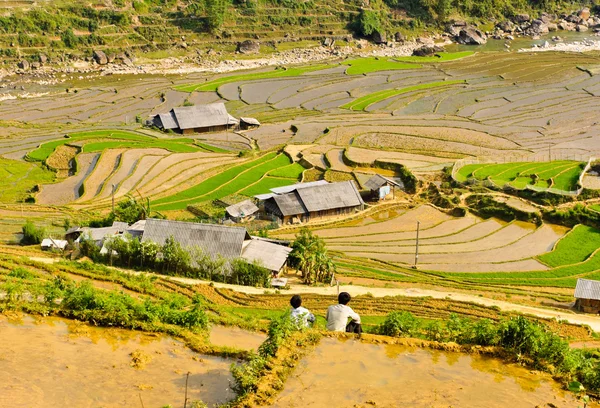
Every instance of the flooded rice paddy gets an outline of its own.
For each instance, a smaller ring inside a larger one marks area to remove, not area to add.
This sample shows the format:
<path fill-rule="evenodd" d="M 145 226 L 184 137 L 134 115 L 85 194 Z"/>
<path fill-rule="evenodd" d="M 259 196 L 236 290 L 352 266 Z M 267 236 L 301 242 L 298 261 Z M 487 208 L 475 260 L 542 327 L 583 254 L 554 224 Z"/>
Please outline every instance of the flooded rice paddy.
<path fill-rule="evenodd" d="M 211 343 L 216 345 L 230 347 L 247 350 L 256 349 L 266 340 L 267 336 L 264 334 L 251 332 L 235 327 L 213 326 L 210 332 L 209 339 Z"/>
<path fill-rule="evenodd" d="M 365 344 L 354 340 L 342 341 L 335 339 L 324 339 L 314 352 L 302 361 L 287 382 L 282 393 L 277 398 L 274 407 L 345 407 L 366 406 L 389 407 L 483 407 L 490 408 L 499 407 L 526 408 L 554 406 L 559 408 L 579 406 L 574 396 L 564 391 L 547 375 L 532 371 L 517 365 L 507 364 L 497 359 L 482 356 L 406 347 L 397 345 L 381 345 Z"/>
<path fill-rule="evenodd" d="M 182 343 L 171 338 L 118 329 L 97 328 L 78 322 L 56 318 L 45 318 L 38 320 L 28 316 L 19 321 L 8 320 L 4 315 L 0 318 L 0 407 L 45 407 L 161 407 L 170 403 L 173 407 L 184 406 L 186 374 L 190 372 L 188 391 L 189 402 L 201 400 L 210 406 L 227 402 L 235 396 L 230 387 L 231 378 L 229 368 L 233 360 L 203 355 L 193 352 Z M 140 357 L 137 362 L 132 356 Z"/>

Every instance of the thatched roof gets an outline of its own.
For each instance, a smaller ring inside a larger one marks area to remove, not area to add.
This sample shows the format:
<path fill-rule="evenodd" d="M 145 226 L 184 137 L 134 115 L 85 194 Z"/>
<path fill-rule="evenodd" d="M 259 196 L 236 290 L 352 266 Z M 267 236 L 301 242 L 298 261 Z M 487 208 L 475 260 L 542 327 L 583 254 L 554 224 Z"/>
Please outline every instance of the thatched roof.
<path fill-rule="evenodd" d="M 356 186 L 353 181 L 343 181 L 345 182 L 331 183 L 300 189 L 296 191 L 308 211 L 312 212 L 365 205 Z"/>
<path fill-rule="evenodd" d="M 189 248 L 197 246 L 214 258 L 219 254 L 225 258 L 230 259 L 240 257 L 242 250 L 244 240 L 251 239 L 245 228 L 239 227 L 232 227 L 220 225 L 153 219 L 147 219 L 144 232 L 142 238 L 142 242 L 151 241 L 161 245 L 171 236 L 185 248 Z"/>
<path fill-rule="evenodd" d="M 262 240 L 257 239 L 253 239 L 244 247 L 242 254 L 242 258 L 251 263 L 256 261 L 268 270 L 279 272 L 286 262 L 289 254 L 292 250 L 291 248 Z"/>
<path fill-rule="evenodd" d="M 186 129 L 205 128 L 215 126 L 221 126 L 236 123 L 231 120 L 235 120 L 235 118 L 230 117 L 223 103 L 212 103 L 214 104 L 199 105 L 173 108 L 171 111 L 180 129 Z"/>
<path fill-rule="evenodd" d="M 256 213 L 259 209 L 251 200 L 246 200 L 239 203 L 226 207 L 226 211 L 229 216 L 236 218 L 241 217 L 245 217 Z"/>
<path fill-rule="evenodd" d="M 392 185 L 400 188 L 404 188 L 404 184 L 400 181 L 397 181 L 390 178 L 385 177 L 381 175 L 377 174 L 372 177 L 366 182 L 364 184 L 365 189 L 372 190 L 370 191 L 377 190 L 383 186 L 388 185 Z"/>
<path fill-rule="evenodd" d="M 583 279 L 578 279 L 577 282 L 574 297 L 578 299 L 583 299 L 600 300 L 600 281 L 591 280 Z"/>

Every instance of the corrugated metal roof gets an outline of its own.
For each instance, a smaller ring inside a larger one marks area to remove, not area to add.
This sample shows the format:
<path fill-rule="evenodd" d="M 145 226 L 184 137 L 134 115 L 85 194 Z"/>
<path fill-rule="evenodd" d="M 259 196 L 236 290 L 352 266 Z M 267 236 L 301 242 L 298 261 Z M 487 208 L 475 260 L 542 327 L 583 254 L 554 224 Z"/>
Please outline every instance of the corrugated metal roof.
<path fill-rule="evenodd" d="M 128 228 L 126 229 L 129 231 L 144 231 L 146 222 L 146 220 L 139 220 L 133 224 Z"/>
<path fill-rule="evenodd" d="M 398 181 L 385 177 L 381 175 L 377 174 L 372 177 L 366 182 L 364 184 L 365 189 L 372 190 L 376 190 L 380 188 L 385 185 L 390 184 L 396 186 L 400 188 L 404 188 L 404 184 L 400 181 Z"/>
<path fill-rule="evenodd" d="M 312 212 L 365 205 L 356 186 L 353 181 L 345 181 L 343 182 L 331 183 L 300 189 L 296 191 L 305 207 L 310 212 Z"/>
<path fill-rule="evenodd" d="M 160 122 L 160 127 L 161 127 L 166 130 L 179 128 L 179 126 L 174 115 L 172 111 L 171 112 L 160 114 L 158 115 Z"/>
<path fill-rule="evenodd" d="M 231 227 L 213 224 L 206 224 L 186 222 L 155 219 L 147 219 L 144 232 L 142 237 L 142 241 L 153 241 L 160 245 L 164 244 L 167 238 L 171 236 L 185 248 L 199 247 L 212 257 L 216 257 L 219 254 L 225 258 L 230 259 L 240 257 L 242 250 L 244 240 L 250 237 L 245 228 L 239 227 Z"/>
<path fill-rule="evenodd" d="M 242 254 L 242 258 L 251 263 L 256 261 L 269 270 L 279 272 L 286 262 L 289 254 L 292 250 L 291 248 L 284 246 L 261 240 L 256 240 L 254 239 L 248 243 L 243 250 Z"/>
<path fill-rule="evenodd" d="M 93 228 L 85 227 L 81 229 L 81 234 L 77 241 L 78 242 L 84 239 L 90 239 L 94 241 L 102 241 L 106 237 L 121 234 L 124 230 L 120 227 L 116 227 L 110 226 L 112 227 Z"/>
<path fill-rule="evenodd" d="M 41 245 L 42 248 L 53 248 L 64 249 L 68 245 L 68 241 L 64 240 L 60 240 L 51 238 L 47 238 L 42 240 Z"/>
<path fill-rule="evenodd" d="M 600 281 L 591 280 L 583 279 L 578 279 L 577 284 L 575 289 L 575 293 L 574 297 L 578 299 L 585 299 L 600 300 Z"/>
<path fill-rule="evenodd" d="M 129 226 L 129 224 L 125 222 L 114 221 L 112 225 L 112 227 L 117 228 L 120 232 L 124 232 Z"/>
<path fill-rule="evenodd" d="M 255 198 L 262 201 L 263 200 L 267 200 L 276 195 L 273 193 L 269 193 L 265 194 L 255 195 L 254 198 Z"/>
<path fill-rule="evenodd" d="M 226 212 L 232 217 L 243 217 L 251 215 L 257 212 L 259 209 L 251 200 L 246 200 L 239 203 L 226 207 Z"/>
<path fill-rule="evenodd" d="M 302 201 L 299 196 L 297 191 L 287 194 L 279 195 L 275 195 L 273 199 L 277 205 L 282 215 L 285 216 L 304 214 L 308 212 Z"/>
<path fill-rule="evenodd" d="M 233 124 L 224 104 L 222 103 L 213 103 L 213 104 L 189 106 L 190 107 L 181 107 L 173 108 L 171 112 L 172 112 L 177 122 L 180 129 L 188 129 L 203 128 L 215 126 L 221 126 L 229 124 Z"/>
<path fill-rule="evenodd" d="M 269 189 L 274 193 L 277 194 L 285 194 L 291 192 L 295 190 L 303 189 L 315 186 L 330 184 L 324 180 L 319 180 L 311 182 L 303 183 L 299 183 L 287 186 Z"/>

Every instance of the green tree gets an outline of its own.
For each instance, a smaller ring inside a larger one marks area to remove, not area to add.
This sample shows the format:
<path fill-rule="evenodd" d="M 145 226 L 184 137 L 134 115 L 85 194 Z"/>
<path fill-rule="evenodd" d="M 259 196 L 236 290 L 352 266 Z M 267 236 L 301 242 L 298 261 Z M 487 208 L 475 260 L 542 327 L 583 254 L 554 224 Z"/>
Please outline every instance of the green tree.
<path fill-rule="evenodd" d="M 31 245 L 40 244 L 44 238 L 45 233 L 44 229 L 40 227 L 36 227 L 31 221 L 26 221 L 22 228 L 22 232 L 23 236 L 21 240 L 21 244 L 26 245 Z"/>
<path fill-rule="evenodd" d="M 151 217 L 158 218 L 164 218 L 164 216 L 157 212 L 152 212 L 151 206 L 149 198 L 140 197 L 137 199 L 131 195 L 127 195 L 125 200 L 118 203 L 113 213 L 112 213 L 107 217 L 113 220 L 125 222 L 132 224 L 140 220 L 143 220 Z"/>
<path fill-rule="evenodd" d="M 292 247 L 292 251 L 290 254 L 290 265 L 297 268 L 302 273 L 302 278 L 306 284 L 312 284 L 318 282 L 329 282 L 335 271 L 335 266 L 326 249 L 324 241 L 319 237 L 314 235 L 308 228 L 303 228 L 297 235 Z"/>
<path fill-rule="evenodd" d="M 71 28 L 68 28 L 62 35 L 61 39 L 67 48 L 74 48 L 78 46 L 79 40 L 77 36 L 74 33 Z"/>
<path fill-rule="evenodd" d="M 164 271 L 177 273 L 190 267 L 191 258 L 190 255 L 171 235 L 165 242 L 161 249 L 163 265 L 163 273 Z"/>
<path fill-rule="evenodd" d="M 207 28 L 210 32 L 215 33 L 223 26 L 228 6 L 229 6 L 229 0 L 205 0 L 206 5 Z"/>
<path fill-rule="evenodd" d="M 369 10 L 363 9 L 360 13 L 358 20 L 358 30 L 361 34 L 365 36 L 371 36 L 374 32 L 382 30 L 382 24 L 380 18 L 379 13 L 373 10 Z"/>

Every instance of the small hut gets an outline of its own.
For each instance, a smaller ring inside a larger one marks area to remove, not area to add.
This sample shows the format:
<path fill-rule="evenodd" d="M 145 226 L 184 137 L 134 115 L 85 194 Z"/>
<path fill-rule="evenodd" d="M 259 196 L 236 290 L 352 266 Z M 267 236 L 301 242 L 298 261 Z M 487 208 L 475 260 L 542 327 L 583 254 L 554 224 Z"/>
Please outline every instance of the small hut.
<path fill-rule="evenodd" d="M 576 310 L 588 313 L 592 313 L 596 314 L 600 313 L 600 281 L 584 279 L 579 279 L 578 278 L 574 296 L 576 299 L 575 306 Z"/>
<path fill-rule="evenodd" d="M 53 250 L 57 250 L 64 251 L 68 244 L 68 240 L 60 240 L 51 238 L 47 238 L 42 240 L 41 245 L 41 249 L 45 251 Z"/>
<path fill-rule="evenodd" d="M 257 119 L 253 118 L 245 117 L 240 117 L 239 124 L 241 130 L 250 130 L 258 128 L 261 124 L 260 123 Z"/>
<path fill-rule="evenodd" d="M 373 200 L 384 200 L 387 198 L 395 198 L 395 189 L 404 190 L 404 185 L 401 180 L 396 180 L 377 174 L 370 178 L 364 185 L 365 189 L 370 190 L 371 192 L 371 196 Z"/>
<path fill-rule="evenodd" d="M 226 207 L 226 211 L 228 218 L 237 223 L 250 221 L 255 218 L 255 214 L 260 210 L 251 200 L 246 200 L 239 203 Z"/>

